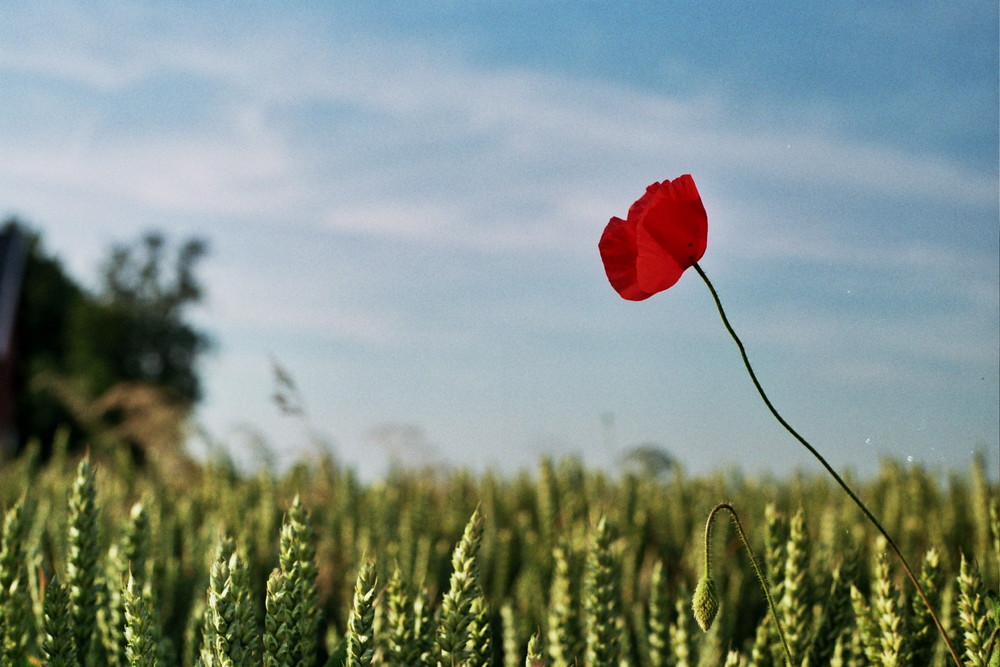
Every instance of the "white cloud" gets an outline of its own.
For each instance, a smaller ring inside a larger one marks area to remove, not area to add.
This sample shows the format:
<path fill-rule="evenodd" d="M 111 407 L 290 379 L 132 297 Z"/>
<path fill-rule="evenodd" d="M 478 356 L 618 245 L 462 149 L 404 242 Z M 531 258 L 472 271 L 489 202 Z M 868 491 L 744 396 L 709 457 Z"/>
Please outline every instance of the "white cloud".
<path fill-rule="evenodd" d="M 906 365 L 875 358 L 863 359 L 841 357 L 820 361 L 816 365 L 816 373 L 821 378 L 831 380 L 842 386 L 873 386 L 883 390 L 890 390 L 903 386 L 940 387 L 946 383 L 938 376 Z"/>
<path fill-rule="evenodd" d="M 237 308 L 230 310 L 231 318 L 222 319 L 220 323 L 268 330 L 277 335 L 296 336 L 304 333 L 317 334 L 330 341 L 347 341 L 369 345 L 382 346 L 397 342 L 403 338 L 403 328 L 390 317 L 363 312 L 356 308 L 347 309 L 337 308 L 327 304 L 308 306 L 296 301 L 270 301 L 256 309 L 250 308 L 242 299 Z"/>
<path fill-rule="evenodd" d="M 125 199 L 134 205 L 144 205 L 169 210 L 214 214 L 218 213 L 255 214 L 280 210 L 282 202 L 290 201 L 289 190 L 294 190 L 285 177 L 285 160 L 279 151 L 260 145 L 242 145 L 239 139 L 219 142 L 195 137 L 181 137 L 176 139 L 148 138 L 139 143 L 121 146 L 103 146 L 79 156 L 56 153 L 30 155 L 24 152 L 17 152 L 18 166 L 9 170 L 15 178 L 44 178 L 55 188 L 92 193 L 96 196 Z"/>
<path fill-rule="evenodd" d="M 210 81 L 232 100 L 232 114 L 219 129 L 192 128 L 167 137 L 131 133 L 69 152 L 64 146 L 38 147 L 34 137 L 6 137 L 3 173 L 6 178 L 50 182 L 53 186 L 121 196 L 137 203 L 198 213 L 273 214 L 292 209 L 304 225 L 325 208 L 322 223 L 383 236 L 391 226 L 395 234 L 446 241 L 456 238 L 455 226 L 475 226 L 477 209 L 521 197 L 539 200 L 585 224 L 618 211 L 580 210 L 580 193 L 600 204 L 607 200 L 593 188 L 631 187 L 637 171 L 661 178 L 671 176 L 670 165 L 687 165 L 727 181 L 764 177 L 777 184 L 908 198 L 984 208 L 996 205 L 996 175 L 972 173 L 948 161 L 814 131 L 808 125 L 776 131 L 760 126 L 735 127 L 725 111 L 732 104 L 719 94 L 678 100 L 616 85 L 521 70 L 490 70 L 407 43 L 382 43 L 362 33 L 329 43 L 292 19 L 279 26 L 236 25 L 237 37 L 215 35 L 175 18 L 158 30 L 129 31 L 132 11 L 109 11 L 98 20 L 75 11 L 70 18 L 56 16 L 45 32 L 35 25 L 21 45 L 0 59 L 3 69 L 38 73 L 101 90 L 121 89 L 166 72 Z M 298 105 L 320 102 L 356 110 L 367 118 L 349 144 L 316 145 L 316 136 L 297 136 L 280 118 L 309 113 Z M 419 128 L 423 144 L 460 145 L 456 155 L 445 149 L 425 158 L 463 190 L 448 190 L 448 178 L 432 180 L 429 192 L 417 192 L 418 174 L 400 174 L 390 155 L 412 160 L 414 149 L 408 146 Z M 372 182 L 404 180 L 407 190 L 375 204 L 369 189 L 352 199 L 341 187 L 354 160 L 364 160 L 365 152 L 388 156 L 384 164 L 366 164 Z M 572 220 L 539 218 L 531 230 L 542 239 L 562 237 Z M 421 199 L 428 212 L 444 209 L 426 223 L 405 214 L 394 198 Z M 501 243 L 508 235 L 496 230 L 481 231 L 485 242 Z M 342 214 L 353 210 L 370 213 L 348 221 Z M 493 173 L 505 180 L 490 184 Z"/>
<path fill-rule="evenodd" d="M 832 237 L 819 238 L 812 234 L 802 234 L 789 225 L 789 231 L 782 235 L 747 235 L 732 239 L 727 239 L 728 243 L 739 247 L 744 256 L 758 260 L 788 260 L 854 268 L 868 268 L 877 266 L 886 268 L 933 272 L 941 275 L 960 270 L 969 263 L 970 257 L 961 255 L 957 249 L 918 240 L 895 243 L 876 242 L 863 246 L 848 243 Z M 972 261 L 978 261 L 982 257 L 974 257 Z"/>
<path fill-rule="evenodd" d="M 456 204 L 394 201 L 382 202 L 335 208 L 327 213 L 326 222 L 329 228 L 342 232 L 371 235 L 393 239 L 414 240 L 424 240 L 457 234 L 462 225 L 462 212 Z"/>
<path fill-rule="evenodd" d="M 572 384 L 587 369 L 620 365 L 593 341 L 627 338 L 636 350 L 652 348 L 652 335 L 688 336 L 692 365 L 711 355 L 677 314 L 705 294 L 685 283 L 663 309 L 619 310 L 609 287 L 607 307 L 574 297 L 602 280 L 595 244 L 608 217 L 623 214 L 648 182 L 691 172 L 711 205 L 713 261 L 738 254 L 740 261 L 709 267 L 720 274 L 768 268 L 775 280 L 788 278 L 791 268 L 881 281 L 887 286 L 881 305 L 863 304 L 846 314 L 800 293 L 766 306 L 753 285 L 741 285 L 741 333 L 764 355 L 781 348 L 816 375 L 818 388 L 897 388 L 944 381 L 935 368 L 996 368 L 996 254 L 962 239 L 943 245 L 928 237 L 854 234 L 862 224 L 898 228 L 906 213 L 924 208 L 969 210 L 995 239 L 996 175 L 836 130 L 851 125 L 838 109 L 811 98 L 809 108 L 763 120 L 774 100 L 754 98 L 754 121 L 740 116 L 743 101 L 717 86 L 681 96 L 537 70 L 488 66 L 449 43 L 381 38 L 353 25 L 333 38 L 288 9 L 262 19 L 255 11 L 206 15 L 204 8 L 106 3 L 78 6 L 47 3 L 5 16 L 0 43 L 0 82 L 32 82 L 11 88 L 12 103 L 0 107 L 0 201 L 56 228 L 49 237 L 76 255 L 84 245 L 93 258 L 111 239 L 134 236 L 136 226 L 165 225 L 209 234 L 217 254 L 205 265 L 211 303 L 198 317 L 226 336 L 212 389 L 231 415 L 264 410 L 247 398 L 254 382 L 267 384 L 266 354 L 291 355 L 317 376 L 317 404 L 336 405 L 328 374 L 363 379 L 365 396 L 396 396 L 374 412 L 380 417 L 433 415 L 429 431 L 438 439 L 442 414 L 454 409 L 450 441 L 516 439 L 506 427 L 516 417 L 491 404 L 504 399 L 503 383 L 519 387 L 514 407 L 537 401 L 544 432 L 573 430 L 556 415 L 561 388 L 532 398 L 524 387 Z M 195 112 L 149 122 L 165 89 L 178 84 Z M 473 387 L 491 397 L 486 416 L 461 413 L 454 386 Z M 894 219 L 861 220 L 856 201 L 876 203 Z M 400 377 L 392 361 L 419 357 L 420 378 Z M 360 364 L 384 360 L 383 378 Z M 362 404 L 352 417 L 358 424 L 372 418 Z M 596 390 L 594 401 L 630 401 Z M 435 387 L 451 371 L 464 381 Z M 717 336 L 719 323 L 709 314 L 703 318 Z M 348 395 L 358 388 L 342 378 Z"/>
<path fill-rule="evenodd" d="M 839 313 L 823 309 L 822 304 L 806 311 L 799 306 L 784 304 L 776 308 L 755 310 L 756 316 L 744 335 L 757 346 L 765 345 L 834 360 L 837 367 L 854 366 L 859 356 L 880 360 L 895 359 L 900 363 L 939 364 L 943 362 L 968 367 L 997 367 L 995 332 L 991 334 L 986 323 L 953 313 L 925 312 L 910 314 L 886 311 L 876 316 L 868 308 Z"/>

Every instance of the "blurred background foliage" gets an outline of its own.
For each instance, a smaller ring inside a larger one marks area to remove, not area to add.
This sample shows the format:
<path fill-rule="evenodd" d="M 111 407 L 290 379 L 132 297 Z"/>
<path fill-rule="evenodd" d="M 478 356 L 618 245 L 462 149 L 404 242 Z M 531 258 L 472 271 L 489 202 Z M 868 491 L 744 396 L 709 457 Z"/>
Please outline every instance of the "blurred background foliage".
<path fill-rule="evenodd" d="M 36 439 L 42 457 L 47 457 L 57 432 L 64 429 L 70 449 L 127 443 L 133 456 L 146 457 L 151 447 L 179 447 L 186 418 L 203 393 L 197 362 L 210 347 L 210 338 L 188 321 L 189 310 L 202 299 L 204 292 L 196 270 L 208 251 L 204 240 L 188 238 L 172 249 L 164 235 L 151 231 L 134 242 L 113 244 L 101 266 L 96 286 L 90 289 L 67 272 L 59 259 L 46 250 L 42 236 L 14 218 L 4 223 L 4 231 L 16 230 L 26 241 L 27 252 L 17 321 L 14 394 L 17 450 L 22 450 L 30 439 Z"/>

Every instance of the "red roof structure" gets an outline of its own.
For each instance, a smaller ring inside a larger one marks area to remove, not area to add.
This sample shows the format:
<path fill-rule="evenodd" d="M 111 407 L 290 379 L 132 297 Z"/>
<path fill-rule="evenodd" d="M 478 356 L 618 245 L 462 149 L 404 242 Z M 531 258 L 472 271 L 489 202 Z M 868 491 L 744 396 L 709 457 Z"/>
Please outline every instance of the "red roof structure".
<path fill-rule="evenodd" d="M 17 334 L 17 323 L 26 259 L 26 243 L 22 234 L 16 226 L 10 225 L 0 231 L 0 460 L 11 456 L 15 451 L 17 440 L 15 416 L 15 382 L 18 357 Z"/>

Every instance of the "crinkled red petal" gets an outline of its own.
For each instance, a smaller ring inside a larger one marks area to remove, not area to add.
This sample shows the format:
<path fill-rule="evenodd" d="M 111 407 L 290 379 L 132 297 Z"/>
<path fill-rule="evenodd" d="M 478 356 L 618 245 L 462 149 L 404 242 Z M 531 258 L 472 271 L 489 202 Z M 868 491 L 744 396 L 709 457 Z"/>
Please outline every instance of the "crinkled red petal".
<path fill-rule="evenodd" d="M 637 243 L 635 223 L 615 217 L 609 221 L 599 242 L 599 249 L 608 279 L 613 288 L 625 299 L 637 301 L 648 298 L 652 293 L 639 288 L 637 277 Z"/>
<path fill-rule="evenodd" d="M 637 226 L 637 281 L 639 288 L 650 293 L 667 289 L 677 282 L 683 272 L 702 257 L 707 245 L 707 215 L 693 180 L 686 175 L 677 179 L 650 186 L 642 200 L 641 216 L 635 219 Z"/>
<path fill-rule="evenodd" d="M 601 255 L 611 284 L 622 297 L 632 300 L 642 300 L 675 284 L 686 269 L 702 258 L 707 246 L 707 216 L 695 183 L 690 175 L 684 175 L 672 181 L 666 181 L 650 184 L 641 198 L 630 207 L 627 220 L 612 218 L 600 242 Z"/>

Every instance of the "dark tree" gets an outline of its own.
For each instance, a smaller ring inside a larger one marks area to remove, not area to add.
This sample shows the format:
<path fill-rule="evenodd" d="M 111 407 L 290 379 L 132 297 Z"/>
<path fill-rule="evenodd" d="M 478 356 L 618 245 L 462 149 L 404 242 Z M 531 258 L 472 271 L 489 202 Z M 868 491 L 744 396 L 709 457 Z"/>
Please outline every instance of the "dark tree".
<path fill-rule="evenodd" d="M 34 436 L 46 445 L 51 442 L 57 429 L 61 427 L 71 428 L 75 427 L 75 419 L 63 401 L 50 392 L 37 390 L 32 379 L 45 376 L 63 376 L 67 374 L 68 340 L 66 333 L 69 327 L 70 314 L 80 308 L 86 300 L 85 292 L 65 272 L 60 261 L 46 252 L 39 235 L 15 219 L 5 222 L 5 229 L 17 227 L 26 240 L 27 251 L 17 317 L 17 352 L 18 362 L 15 366 L 16 413 L 15 420 L 20 440 Z"/>
<path fill-rule="evenodd" d="M 170 263 L 164 239 L 159 233 L 149 233 L 134 245 L 115 245 L 103 269 L 101 291 L 93 301 L 73 312 L 70 318 L 70 368 L 74 373 L 90 379 L 93 391 L 99 394 L 119 382 L 141 382 L 163 389 L 170 400 L 192 405 L 201 398 L 201 386 L 197 368 L 197 360 L 209 347 L 208 338 L 185 320 L 186 310 L 202 298 L 203 292 L 195 274 L 196 265 L 207 252 L 203 240 L 191 239 L 181 245 Z"/>
<path fill-rule="evenodd" d="M 145 430 L 129 422 L 128 410 L 139 411 L 148 419 L 152 404 L 160 422 L 163 414 L 186 416 L 202 394 L 197 362 L 209 346 L 208 337 L 187 322 L 187 310 L 202 299 L 203 291 L 194 270 L 207 251 L 203 241 L 196 239 L 187 240 L 171 254 L 162 235 L 150 232 L 132 245 L 114 245 L 102 268 L 99 292 L 91 294 L 68 275 L 57 258 L 45 252 L 40 236 L 13 219 L 5 225 L 17 225 L 27 240 L 28 247 L 18 319 L 18 362 L 16 373 L 16 421 L 22 447 L 29 438 L 38 438 L 44 455 L 59 428 L 68 429 L 72 443 L 92 441 L 96 433 L 118 427 L 119 438 L 134 441 L 133 433 Z M 170 427 L 159 427 L 160 433 L 171 432 Z M 163 398 L 150 400 L 152 393 Z"/>
<path fill-rule="evenodd" d="M 665 449 L 657 443 L 647 442 L 630 448 L 623 457 L 622 462 L 626 469 L 642 476 L 655 479 L 664 477 L 675 468 L 676 462 L 673 456 Z"/>

